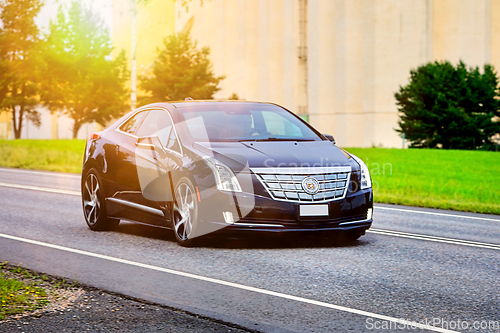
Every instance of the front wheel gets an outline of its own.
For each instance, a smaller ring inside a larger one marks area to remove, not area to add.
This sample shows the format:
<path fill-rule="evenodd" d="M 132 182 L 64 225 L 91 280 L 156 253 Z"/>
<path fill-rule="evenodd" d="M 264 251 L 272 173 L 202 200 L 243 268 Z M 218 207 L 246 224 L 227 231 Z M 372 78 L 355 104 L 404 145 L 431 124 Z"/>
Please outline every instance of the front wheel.
<path fill-rule="evenodd" d="M 356 241 L 362 236 L 366 233 L 365 232 L 363 229 L 362 231 L 358 230 L 350 230 L 345 232 L 345 239 L 350 242 L 352 242 Z"/>
<path fill-rule="evenodd" d="M 95 231 L 102 230 L 108 230 L 118 226 L 119 220 L 108 218 L 106 208 L 102 186 L 102 182 L 96 169 L 90 169 L 87 173 L 84 181 L 82 184 L 82 200 L 84 216 L 87 224 L 90 229 Z"/>
<path fill-rule="evenodd" d="M 193 184 L 188 178 L 184 177 L 178 183 L 175 189 L 175 196 L 173 208 L 173 215 L 174 233 L 179 245 L 188 247 L 194 245 L 195 241 L 197 222 L 198 224 L 198 205 L 196 193 Z"/>

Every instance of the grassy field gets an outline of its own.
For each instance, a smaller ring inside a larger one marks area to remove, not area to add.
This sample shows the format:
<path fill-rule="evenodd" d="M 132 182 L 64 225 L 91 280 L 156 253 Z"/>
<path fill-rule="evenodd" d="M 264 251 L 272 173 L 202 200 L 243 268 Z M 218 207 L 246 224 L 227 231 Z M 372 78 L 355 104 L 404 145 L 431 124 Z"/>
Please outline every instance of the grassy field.
<path fill-rule="evenodd" d="M 352 148 L 347 150 L 361 158 L 367 165 L 370 170 L 374 184 L 374 197 L 376 202 L 398 204 L 476 212 L 500 214 L 500 153 L 481 151 L 436 150 L 420 149 L 386 149 L 374 148 L 366 149 Z"/>
<path fill-rule="evenodd" d="M 347 150 L 355 154 L 366 162 L 370 170 L 374 184 L 375 198 L 376 202 L 448 209 L 476 212 L 500 214 L 500 153 L 479 151 L 436 150 L 363 148 L 348 148 Z M 85 140 L 0 140 L 0 166 L 9 167 L 80 173 Z"/>
<path fill-rule="evenodd" d="M 12 273 L 18 277 L 8 277 L 7 272 L 6 263 L 0 263 L 0 321 L 5 319 L 8 316 L 32 311 L 42 307 L 48 303 L 46 291 L 38 286 L 39 282 L 32 280 L 33 276 L 27 271 L 20 268 L 12 268 L 11 274 Z M 21 280 L 27 280 L 28 282 Z"/>
<path fill-rule="evenodd" d="M 85 140 L 0 140 L 0 166 L 7 167 L 30 169 L 78 173 L 81 172 L 81 168 L 85 146 Z"/>

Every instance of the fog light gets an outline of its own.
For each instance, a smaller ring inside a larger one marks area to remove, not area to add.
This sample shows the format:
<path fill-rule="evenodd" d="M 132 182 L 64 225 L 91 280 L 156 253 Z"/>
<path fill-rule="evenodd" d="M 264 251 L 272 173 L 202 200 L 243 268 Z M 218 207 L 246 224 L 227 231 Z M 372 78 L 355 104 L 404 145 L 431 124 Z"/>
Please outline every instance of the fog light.
<path fill-rule="evenodd" d="M 226 223 L 231 224 L 235 223 L 234 222 L 233 216 L 232 212 L 223 212 L 224 219 Z"/>
<path fill-rule="evenodd" d="M 367 218 L 368 220 L 372 219 L 373 209 L 371 208 L 367 210 Z"/>

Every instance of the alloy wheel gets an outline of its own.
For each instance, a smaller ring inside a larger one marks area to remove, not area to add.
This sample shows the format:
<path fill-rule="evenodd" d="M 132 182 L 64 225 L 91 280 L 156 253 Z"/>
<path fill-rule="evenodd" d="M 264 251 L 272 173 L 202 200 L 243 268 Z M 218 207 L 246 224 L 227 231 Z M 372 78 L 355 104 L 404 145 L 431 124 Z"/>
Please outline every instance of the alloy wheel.
<path fill-rule="evenodd" d="M 99 182 L 97 178 L 94 174 L 90 173 L 87 178 L 85 182 L 85 189 L 83 193 L 84 210 L 85 216 L 89 224 L 93 225 L 97 223 L 99 218 L 99 215 L 101 211 L 101 204 L 99 199 L 100 191 Z"/>
<path fill-rule="evenodd" d="M 191 235 L 193 231 L 193 222 L 195 206 L 193 192 L 188 184 L 182 183 L 177 187 L 174 206 L 174 224 L 175 232 L 177 236 L 180 240 L 188 240 Z"/>

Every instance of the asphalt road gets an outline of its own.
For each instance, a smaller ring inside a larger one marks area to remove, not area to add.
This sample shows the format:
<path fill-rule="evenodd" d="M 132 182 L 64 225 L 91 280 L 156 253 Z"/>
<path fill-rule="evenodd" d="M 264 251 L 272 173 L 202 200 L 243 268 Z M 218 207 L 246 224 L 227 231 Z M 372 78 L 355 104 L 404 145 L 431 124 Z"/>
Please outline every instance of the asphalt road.
<path fill-rule="evenodd" d="M 93 232 L 88 229 L 83 217 L 79 192 L 79 176 L 55 173 L 0 169 L 0 260 L 50 274 L 77 280 L 85 284 L 266 332 L 361 332 L 384 331 L 410 332 L 419 331 L 500 332 L 500 216 L 484 215 L 379 204 L 375 206 L 373 230 L 355 243 L 345 245 L 311 238 L 299 239 L 246 238 L 209 240 L 197 248 L 180 248 L 169 231 L 123 222 L 115 231 Z M 416 330 L 412 323 L 434 323 Z M 407 320 L 396 324 L 388 322 L 397 319 Z M 377 329 L 389 325 L 390 330 Z"/>

